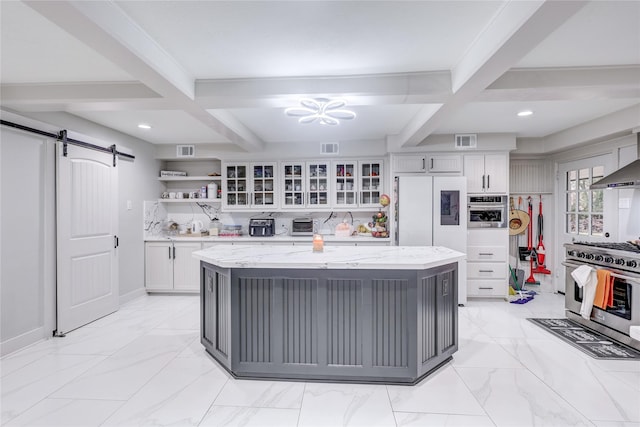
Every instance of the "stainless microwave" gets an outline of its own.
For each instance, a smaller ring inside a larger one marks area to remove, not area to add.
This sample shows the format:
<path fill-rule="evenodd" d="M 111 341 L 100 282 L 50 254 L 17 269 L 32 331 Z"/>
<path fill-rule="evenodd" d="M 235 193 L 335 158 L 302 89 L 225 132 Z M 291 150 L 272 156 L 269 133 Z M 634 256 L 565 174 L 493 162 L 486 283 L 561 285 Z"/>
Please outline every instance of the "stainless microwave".
<path fill-rule="evenodd" d="M 507 227 L 508 216 L 507 195 L 498 195 L 496 196 L 468 196 L 468 228 L 503 228 Z"/>

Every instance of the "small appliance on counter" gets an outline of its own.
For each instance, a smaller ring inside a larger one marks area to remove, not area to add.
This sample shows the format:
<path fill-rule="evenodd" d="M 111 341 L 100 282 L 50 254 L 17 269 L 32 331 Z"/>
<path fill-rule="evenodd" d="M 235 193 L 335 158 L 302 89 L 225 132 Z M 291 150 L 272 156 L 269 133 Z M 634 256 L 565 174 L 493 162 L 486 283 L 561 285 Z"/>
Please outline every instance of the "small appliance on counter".
<path fill-rule="evenodd" d="M 275 234 L 275 218 L 266 218 L 264 219 L 250 219 L 249 226 L 249 232 L 250 236 L 265 236 L 263 237 L 272 236 Z"/>
<path fill-rule="evenodd" d="M 295 218 L 292 220 L 291 235 L 294 236 L 313 236 L 313 220 L 310 218 Z"/>

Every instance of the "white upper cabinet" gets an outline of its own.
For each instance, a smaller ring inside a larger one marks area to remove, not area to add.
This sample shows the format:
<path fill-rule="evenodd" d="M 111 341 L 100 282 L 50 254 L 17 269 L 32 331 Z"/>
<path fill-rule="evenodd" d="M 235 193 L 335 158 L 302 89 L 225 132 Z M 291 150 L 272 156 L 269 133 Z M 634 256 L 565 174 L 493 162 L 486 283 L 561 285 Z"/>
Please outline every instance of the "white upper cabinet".
<path fill-rule="evenodd" d="M 223 208 L 231 210 L 255 208 L 262 209 L 272 209 L 276 207 L 278 202 L 277 198 L 276 173 L 277 164 L 274 162 L 266 163 L 229 163 L 223 164 L 222 199 Z"/>
<path fill-rule="evenodd" d="M 454 174 L 460 174 L 462 171 L 462 156 L 458 154 L 430 154 L 414 153 L 412 154 L 401 154 L 393 155 L 393 173 L 419 173 L 438 174 L 443 173 Z"/>
<path fill-rule="evenodd" d="M 357 187 L 358 161 L 333 161 L 332 166 L 333 205 L 337 208 L 344 207 L 358 207 L 357 192 Z"/>
<path fill-rule="evenodd" d="M 379 198 L 383 190 L 383 162 L 380 160 L 359 161 L 359 188 L 358 199 L 360 207 L 379 207 Z"/>
<path fill-rule="evenodd" d="M 306 191 L 305 162 L 301 161 L 295 162 L 284 162 L 280 164 L 281 181 L 280 187 L 281 195 L 281 209 L 292 209 L 304 207 L 306 203 L 305 197 Z"/>
<path fill-rule="evenodd" d="M 235 164 L 223 164 L 222 169 L 222 174 L 223 178 L 222 183 L 222 204 L 223 208 L 231 209 L 250 208 L 250 196 L 249 192 L 250 186 L 249 182 L 250 178 L 249 172 L 250 166 L 248 163 L 237 163 Z"/>
<path fill-rule="evenodd" d="M 361 160 L 296 160 L 260 163 L 256 162 L 248 163 L 229 162 L 222 165 L 222 208 L 227 211 L 244 210 L 318 210 L 368 208 L 379 208 L 379 196 L 384 193 L 384 159 L 373 159 Z"/>
<path fill-rule="evenodd" d="M 251 170 L 250 184 L 251 192 L 251 208 L 272 209 L 278 206 L 276 187 L 276 173 L 277 165 L 274 161 L 273 163 L 251 163 Z"/>
<path fill-rule="evenodd" d="M 333 207 L 338 208 L 342 207 L 361 208 L 379 207 L 379 198 L 384 190 L 383 160 L 361 160 L 359 161 L 334 161 L 332 164 Z"/>
<path fill-rule="evenodd" d="M 394 173 L 425 173 L 427 169 L 426 168 L 426 157 L 424 154 L 417 153 L 413 154 L 402 154 L 393 156 L 393 169 Z"/>
<path fill-rule="evenodd" d="M 462 172 L 462 155 L 447 155 L 439 154 L 437 155 L 427 155 L 427 172 L 431 174 L 446 173 L 458 173 Z"/>
<path fill-rule="evenodd" d="M 508 191 L 508 158 L 506 154 L 474 155 L 464 155 L 464 174 L 467 178 L 467 187 L 468 193 L 495 193 L 506 194 Z"/>
<path fill-rule="evenodd" d="M 306 204 L 308 207 L 319 208 L 329 208 L 331 201 L 329 196 L 332 187 L 329 175 L 330 167 L 330 162 L 326 161 L 306 161 L 306 187 L 307 191 L 306 196 Z"/>

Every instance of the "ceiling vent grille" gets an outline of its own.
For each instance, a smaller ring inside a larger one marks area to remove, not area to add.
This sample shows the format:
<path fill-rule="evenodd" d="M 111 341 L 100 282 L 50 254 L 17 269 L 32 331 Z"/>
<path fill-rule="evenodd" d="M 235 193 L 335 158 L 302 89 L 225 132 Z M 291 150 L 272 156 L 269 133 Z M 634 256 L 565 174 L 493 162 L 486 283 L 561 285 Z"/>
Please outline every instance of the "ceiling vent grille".
<path fill-rule="evenodd" d="M 177 145 L 177 149 L 176 156 L 179 158 L 187 158 L 194 157 L 195 155 L 195 146 L 193 145 Z"/>
<path fill-rule="evenodd" d="M 477 148 L 477 134 L 455 134 L 455 148 L 463 150 L 466 149 L 473 149 Z"/>
<path fill-rule="evenodd" d="M 321 154 L 329 154 L 334 155 L 338 154 L 339 148 L 339 144 L 337 143 L 321 143 Z"/>

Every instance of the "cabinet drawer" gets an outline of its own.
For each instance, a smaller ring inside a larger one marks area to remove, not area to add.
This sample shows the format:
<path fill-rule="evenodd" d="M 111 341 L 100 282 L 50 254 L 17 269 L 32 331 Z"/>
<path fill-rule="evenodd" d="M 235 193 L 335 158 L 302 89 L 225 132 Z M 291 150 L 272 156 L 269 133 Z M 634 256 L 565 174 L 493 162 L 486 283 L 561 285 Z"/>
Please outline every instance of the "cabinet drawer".
<path fill-rule="evenodd" d="M 502 262 L 506 261 L 506 247 L 500 246 L 469 246 L 467 252 L 467 256 L 469 261 L 497 261 Z"/>
<path fill-rule="evenodd" d="M 487 297 L 506 297 L 508 294 L 507 285 L 505 281 L 501 280 L 467 280 L 467 290 L 468 296 Z"/>
<path fill-rule="evenodd" d="M 470 262 L 467 264 L 468 278 L 491 279 L 501 279 L 506 280 L 506 265 L 504 262 L 500 263 L 493 263 L 489 262 L 485 263 L 476 263 Z"/>

